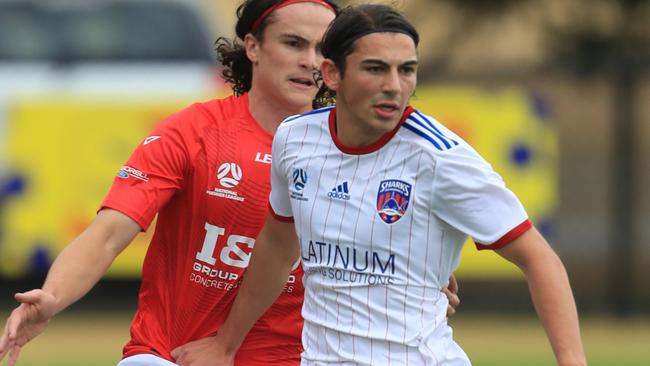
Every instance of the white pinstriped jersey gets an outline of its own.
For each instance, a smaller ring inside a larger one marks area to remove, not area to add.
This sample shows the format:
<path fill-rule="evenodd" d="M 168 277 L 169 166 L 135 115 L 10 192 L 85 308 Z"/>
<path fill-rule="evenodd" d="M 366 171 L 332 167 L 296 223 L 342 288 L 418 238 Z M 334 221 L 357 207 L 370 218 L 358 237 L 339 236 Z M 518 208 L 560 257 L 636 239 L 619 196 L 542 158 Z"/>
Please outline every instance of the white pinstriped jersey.
<path fill-rule="evenodd" d="M 278 127 L 273 144 L 271 208 L 277 218 L 293 218 L 300 243 L 306 291 L 302 314 L 305 320 L 303 332 L 303 364 L 416 365 L 469 365 L 468 357 L 453 341 L 446 320 L 447 298 L 441 291 L 458 263 L 462 245 L 469 234 L 480 247 L 502 246 L 531 227 L 527 215 L 519 201 L 487 163 L 465 142 L 434 119 L 408 107 L 396 130 L 386 134 L 375 144 L 363 148 L 343 146 L 335 135 L 335 109 L 326 108 L 288 119 Z"/>

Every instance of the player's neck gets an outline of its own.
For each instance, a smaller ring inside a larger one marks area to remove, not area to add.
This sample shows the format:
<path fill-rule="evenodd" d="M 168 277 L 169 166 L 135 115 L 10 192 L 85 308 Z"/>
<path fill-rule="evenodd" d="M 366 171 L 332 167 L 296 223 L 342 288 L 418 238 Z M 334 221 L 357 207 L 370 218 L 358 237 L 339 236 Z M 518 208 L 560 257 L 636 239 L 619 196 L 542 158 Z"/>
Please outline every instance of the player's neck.
<path fill-rule="evenodd" d="M 355 117 L 345 111 L 344 108 L 336 108 L 336 115 L 335 132 L 339 141 L 344 145 L 350 147 L 362 147 L 371 145 L 378 142 L 389 130 L 381 130 L 373 128 L 366 123 L 355 120 Z"/>
<path fill-rule="evenodd" d="M 282 121 L 289 116 L 309 111 L 311 109 L 306 106 L 305 110 L 298 110 L 294 107 L 283 106 L 281 105 L 262 93 L 256 91 L 254 87 L 249 93 L 249 111 L 261 127 L 263 128 L 271 134 L 274 135 L 277 128 Z"/>

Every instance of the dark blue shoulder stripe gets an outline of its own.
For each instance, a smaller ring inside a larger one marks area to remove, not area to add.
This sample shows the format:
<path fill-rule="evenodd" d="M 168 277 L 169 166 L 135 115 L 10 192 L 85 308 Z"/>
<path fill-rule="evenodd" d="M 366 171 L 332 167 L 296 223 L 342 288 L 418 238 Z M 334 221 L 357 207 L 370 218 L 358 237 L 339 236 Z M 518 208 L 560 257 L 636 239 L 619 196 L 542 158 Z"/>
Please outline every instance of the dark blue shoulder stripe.
<path fill-rule="evenodd" d="M 446 150 L 441 147 L 431 136 L 426 133 L 423 132 L 405 121 L 405 122 L 402 126 L 422 137 L 432 143 L 438 150 L 442 151 Z"/>
<path fill-rule="evenodd" d="M 442 132 L 439 130 L 433 120 L 425 115 L 418 111 L 415 111 L 415 113 L 419 118 L 422 121 L 429 127 L 435 131 L 436 135 L 443 139 L 450 141 L 453 145 L 458 145 L 458 142 L 448 137 Z"/>
<path fill-rule="evenodd" d="M 458 145 L 458 142 L 448 137 L 442 132 L 436 126 L 433 121 L 429 119 L 425 116 L 417 112 L 411 114 L 405 122 L 411 123 L 413 128 L 418 130 L 423 133 L 428 135 L 433 140 L 437 141 L 438 145 L 444 145 L 445 149 L 449 149 L 453 146 Z"/>
<path fill-rule="evenodd" d="M 433 144 L 438 150 L 443 151 L 450 149 L 454 146 L 458 145 L 458 142 L 446 136 L 436 127 L 434 123 L 425 116 L 416 111 L 415 113 L 410 115 L 404 123 L 404 127 L 424 138 Z"/>
<path fill-rule="evenodd" d="M 447 149 L 451 148 L 451 144 L 444 137 L 439 134 L 429 126 L 423 122 L 411 116 L 412 117 L 409 117 L 407 121 L 409 121 L 415 125 L 414 128 L 418 126 L 419 126 L 420 129 L 425 130 L 422 132 L 425 132 L 431 135 L 431 137 L 436 139 L 446 147 L 446 149 Z"/>
<path fill-rule="evenodd" d="M 422 118 L 422 120 L 426 121 L 433 129 L 441 135 L 444 136 L 444 135 L 435 125 L 430 119 L 430 118 L 423 114 L 419 111 L 416 110 L 415 113 L 418 116 Z"/>
<path fill-rule="evenodd" d="M 306 116 L 320 113 L 327 112 L 333 108 L 333 106 L 329 106 L 327 107 L 319 108 L 305 113 L 292 116 L 285 119 L 282 123 L 288 122 L 294 120 L 303 116 Z"/>

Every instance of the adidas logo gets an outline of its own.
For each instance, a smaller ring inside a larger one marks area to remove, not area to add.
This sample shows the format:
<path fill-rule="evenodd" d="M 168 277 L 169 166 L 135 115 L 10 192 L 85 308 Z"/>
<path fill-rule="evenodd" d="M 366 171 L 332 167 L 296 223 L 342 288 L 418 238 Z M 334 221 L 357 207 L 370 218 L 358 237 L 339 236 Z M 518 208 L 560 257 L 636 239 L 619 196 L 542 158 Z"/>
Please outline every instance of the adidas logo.
<path fill-rule="evenodd" d="M 348 182 L 346 181 L 341 184 L 338 185 L 330 191 L 328 193 L 328 197 L 337 199 L 346 200 L 350 200 L 351 196 L 349 195 L 349 191 Z"/>

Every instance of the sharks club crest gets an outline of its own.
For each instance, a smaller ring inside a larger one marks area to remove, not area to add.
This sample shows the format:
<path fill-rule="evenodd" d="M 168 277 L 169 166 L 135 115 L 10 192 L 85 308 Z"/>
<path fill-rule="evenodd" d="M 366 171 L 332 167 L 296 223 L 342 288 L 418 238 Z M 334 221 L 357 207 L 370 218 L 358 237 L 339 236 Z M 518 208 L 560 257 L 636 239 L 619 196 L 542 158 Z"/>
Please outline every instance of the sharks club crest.
<path fill-rule="evenodd" d="M 391 224 L 399 220 L 406 213 L 410 199 L 412 187 L 409 183 L 404 182 L 400 180 L 384 180 L 380 182 L 377 195 L 377 212 L 380 218 L 386 223 Z"/>

